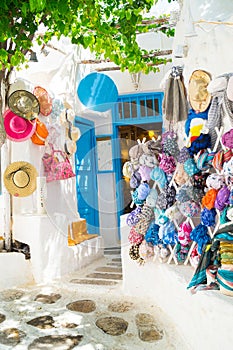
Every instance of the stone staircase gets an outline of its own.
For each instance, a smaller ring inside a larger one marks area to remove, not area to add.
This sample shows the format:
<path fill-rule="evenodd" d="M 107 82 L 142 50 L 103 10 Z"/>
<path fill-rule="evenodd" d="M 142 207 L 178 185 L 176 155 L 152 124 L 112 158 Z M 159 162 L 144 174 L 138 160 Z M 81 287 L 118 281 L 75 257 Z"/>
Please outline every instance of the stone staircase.
<path fill-rule="evenodd" d="M 72 283 L 89 285 L 110 286 L 119 286 L 122 281 L 122 275 L 121 252 L 121 247 L 115 247 L 111 248 L 104 248 L 104 257 L 95 262 L 85 270 L 82 270 L 82 276 L 80 277 L 74 278 L 69 281 Z"/>

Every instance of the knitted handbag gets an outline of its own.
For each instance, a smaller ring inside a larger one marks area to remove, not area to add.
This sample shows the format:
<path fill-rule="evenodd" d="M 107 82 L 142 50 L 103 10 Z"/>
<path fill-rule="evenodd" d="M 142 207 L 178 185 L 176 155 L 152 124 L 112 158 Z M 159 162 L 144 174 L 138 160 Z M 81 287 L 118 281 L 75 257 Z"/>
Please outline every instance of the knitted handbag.
<path fill-rule="evenodd" d="M 55 150 L 52 144 L 49 144 L 50 148 L 50 153 L 48 152 L 45 153 L 42 158 L 42 162 L 44 167 L 44 176 L 46 176 L 46 182 L 50 182 L 60 180 L 67 179 L 75 176 L 75 173 L 74 173 L 71 165 L 67 155 L 63 151 L 59 150 Z"/>

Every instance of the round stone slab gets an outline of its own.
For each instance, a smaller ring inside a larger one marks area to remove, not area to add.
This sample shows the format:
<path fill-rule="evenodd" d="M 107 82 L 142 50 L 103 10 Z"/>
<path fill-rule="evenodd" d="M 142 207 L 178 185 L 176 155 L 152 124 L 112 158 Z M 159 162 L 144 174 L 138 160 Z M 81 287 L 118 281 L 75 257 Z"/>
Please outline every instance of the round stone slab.
<path fill-rule="evenodd" d="M 18 299 L 20 299 L 24 294 L 24 292 L 17 290 L 4 290 L 6 291 L 2 291 L 0 297 L 1 300 L 8 302 Z"/>
<path fill-rule="evenodd" d="M 27 322 L 27 324 L 28 324 L 35 327 L 42 329 L 47 329 L 54 328 L 54 320 L 52 316 L 46 315 L 44 316 L 40 316 L 33 319 Z"/>
<path fill-rule="evenodd" d="M 6 318 L 6 317 L 4 314 L 0 314 L 0 323 L 2 323 Z"/>
<path fill-rule="evenodd" d="M 124 301 L 126 302 L 114 302 L 108 305 L 108 310 L 114 312 L 123 313 L 128 311 L 132 309 L 134 305 L 132 304 L 134 303 L 130 302 Z"/>
<path fill-rule="evenodd" d="M 145 342 L 152 342 L 157 341 L 163 338 L 163 332 L 159 330 L 157 326 L 154 318 L 152 315 L 145 313 L 140 313 L 135 316 L 135 322 L 138 329 L 138 335 L 141 340 Z"/>
<path fill-rule="evenodd" d="M 74 302 L 73 302 L 66 305 L 67 309 L 71 310 L 72 311 L 80 312 L 85 313 L 90 313 L 96 310 L 96 305 L 94 301 L 90 300 L 79 300 Z"/>
<path fill-rule="evenodd" d="M 154 327 L 153 327 L 150 329 L 139 330 L 139 338 L 143 341 L 148 342 L 152 342 L 157 341 L 163 338 L 162 332 L 158 330 Z"/>
<path fill-rule="evenodd" d="M 49 336 L 40 337 L 36 339 L 28 346 L 28 350 L 46 350 L 50 349 L 57 350 L 70 350 L 74 348 L 75 346 L 79 344 L 83 337 L 82 335 L 73 336 L 65 335 L 47 335 Z"/>
<path fill-rule="evenodd" d="M 21 339 L 25 337 L 26 335 L 24 332 L 16 328 L 9 328 L 2 331 L 0 331 L 0 344 L 2 344 L 10 346 L 16 346 L 19 342 L 20 344 Z"/>
<path fill-rule="evenodd" d="M 96 322 L 96 326 L 102 330 L 106 333 L 110 335 L 115 336 L 124 334 L 127 330 L 128 326 L 128 322 L 123 319 L 124 318 L 114 317 L 102 317 L 104 318 L 99 318 Z"/>
<path fill-rule="evenodd" d="M 34 300 L 45 304 L 52 304 L 59 300 L 62 297 L 60 296 L 62 295 L 53 293 L 49 295 L 43 294 L 38 294 L 35 298 Z"/>

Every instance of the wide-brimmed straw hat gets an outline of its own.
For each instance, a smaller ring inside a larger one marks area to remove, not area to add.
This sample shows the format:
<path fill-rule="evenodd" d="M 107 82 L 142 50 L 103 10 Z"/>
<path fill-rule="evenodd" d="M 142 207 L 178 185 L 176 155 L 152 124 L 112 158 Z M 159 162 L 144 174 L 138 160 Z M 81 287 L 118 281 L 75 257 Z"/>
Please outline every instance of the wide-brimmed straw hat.
<path fill-rule="evenodd" d="M 34 89 L 33 93 L 37 98 L 39 102 L 40 106 L 40 112 L 43 116 L 47 116 L 51 114 L 52 110 L 52 99 L 47 91 L 47 90 L 42 87 L 38 86 L 37 85 Z"/>
<path fill-rule="evenodd" d="M 81 135 L 80 129 L 77 127 L 70 125 L 69 126 L 67 129 L 67 136 L 70 140 L 74 141 L 78 141 Z"/>
<path fill-rule="evenodd" d="M 207 87 L 211 80 L 211 75 L 208 73 L 202 70 L 195 70 L 191 75 L 189 82 L 188 90 L 189 100 L 191 107 L 197 112 L 204 112 L 208 107 L 210 103 L 211 99 L 211 94 L 208 92 Z"/>
<path fill-rule="evenodd" d="M 76 153 L 77 147 L 76 142 L 71 140 L 66 140 L 64 145 L 64 149 L 67 155 L 71 155 L 75 153 Z"/>
<path fill-rule="evenodd" d="M 23 161 L 18 161 L 10 164 L 6 169 L 4 173 L 3 178 L 4 184 L 9 193 L 17 197 L 25 197 L 31 195 L 36 189 L 36 179 L 38 175 L 36 168 L 31 164 L 27 162 Z"/>
<path fill-rule="evenodd" d="M 28 139 L 32 136 L 35 131 L 36 127 L 36 125 L 35 121 L 28 120 L 21 117 L 15 114 L 10 110 L 7 110 L 4 114 L 3 116 L 4 120 L 4 127 L 6 132 L 7 138 L 11 140 L 16 142 L 20 142 L 24 141 Z"/>
<path fill-rule="evenodd" d="M 40 110 L 39 102 L 35 95 L 25 90 L 17 90 L 10 95 L 8 99 L 8 105 L 11 111 L 17 115 L 26 119 L 31 120 L 35 119 L 38 115 L 40 111 Z"/>

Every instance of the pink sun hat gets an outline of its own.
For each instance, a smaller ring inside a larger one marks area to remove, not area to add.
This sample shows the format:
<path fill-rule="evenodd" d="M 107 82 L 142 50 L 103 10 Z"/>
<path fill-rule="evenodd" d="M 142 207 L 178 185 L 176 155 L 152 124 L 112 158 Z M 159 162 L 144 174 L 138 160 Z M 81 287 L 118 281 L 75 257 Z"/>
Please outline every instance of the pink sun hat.
<path fill-rule="evenodd" d="M 4 114 L 3 116 L 4 120 L 4 125 L 7 137 L 9 139 L 16 142 L 20 142 L 24 141 L 28 139 L 34 134 L 36 127 L 36 123 L 35 121 L 31 121 L 21 117 L 15 114 L 10 110 L 7 110 Z"/>

